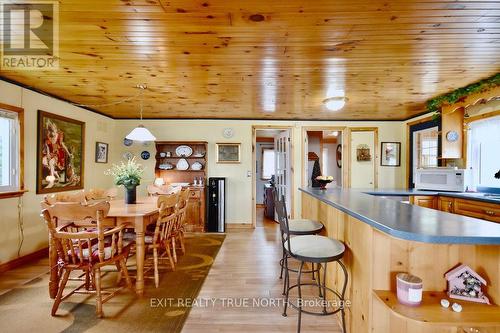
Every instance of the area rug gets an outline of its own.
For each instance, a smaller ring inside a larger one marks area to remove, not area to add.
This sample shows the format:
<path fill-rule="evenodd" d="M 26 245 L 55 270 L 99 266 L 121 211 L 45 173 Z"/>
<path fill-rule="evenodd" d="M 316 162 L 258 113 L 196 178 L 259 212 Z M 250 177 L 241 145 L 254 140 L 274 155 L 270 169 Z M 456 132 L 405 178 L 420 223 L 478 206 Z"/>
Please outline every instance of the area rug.
<path fill-rule="evenodd" d="M 0 332 L 7 332 L 124 332 L 180 332 L 190 310 L 190 302 L 196 298 L 222 244 L 225 236 L 216 234 L 192 234 L 186 236 L 186 255 L 179 256 L 175 272 L 168 269 L 160 271 L 160 287 L 155 289 L 153 278 L 145 278 L 145 296 L 140 298 L 126 289 L 103 305 L 104 319 L 98 319 L 95 314 L 95 298 L 91 295 L 73 295 L 61 304 L 56 317 L 49 315 L 53 303 L 48 294 L 48 272 L 0 296 Z M 103 285 L 113 286 L 116 282 L 117 273 L 112 270 L 104 274 Z M 127 266 L 134 266 L 132 257 Z M 145 275 L 152 277 L 154 272 L 150 271 Z M 68 290 L 70 284 L 74 285 L 79 282 L 68 282 Z"/>

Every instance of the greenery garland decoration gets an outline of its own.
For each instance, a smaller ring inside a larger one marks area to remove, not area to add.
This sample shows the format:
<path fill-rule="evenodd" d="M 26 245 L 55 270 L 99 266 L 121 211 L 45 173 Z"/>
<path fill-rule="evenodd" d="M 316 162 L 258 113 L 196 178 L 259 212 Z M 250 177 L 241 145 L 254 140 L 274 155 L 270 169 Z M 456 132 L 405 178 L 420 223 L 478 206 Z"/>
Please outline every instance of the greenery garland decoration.
<path fill-rule="evenodd" d="M 455 90 L 449 93 L 441 95 L 427 101 L 427 110 L 430 112 L 434 112 L 433 118 L 440 118 L 440 109 L 443 104 L 448 104 L 450 105 L 457 102 L 462 98 L 472 94 L 481 92 L 493 87 L 500 86 L 500 72 L 490 77 L 471 84 L 461 88 Z"/>

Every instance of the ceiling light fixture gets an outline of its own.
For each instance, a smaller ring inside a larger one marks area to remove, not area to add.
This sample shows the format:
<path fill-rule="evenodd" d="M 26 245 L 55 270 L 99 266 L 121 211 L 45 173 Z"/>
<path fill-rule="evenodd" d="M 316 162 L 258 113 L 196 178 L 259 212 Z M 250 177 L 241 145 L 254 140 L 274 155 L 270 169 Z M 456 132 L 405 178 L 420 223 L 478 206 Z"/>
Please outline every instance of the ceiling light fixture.
<path fill-rule="evenodd" d="M 323 100 L 323 103 L 328 110 L 333 111 L 337 111 L 343 108 L 344 107 L 347 100 L 347 98 L 342 96 L 339 96 L 335 97 L 330 97 Z"/>
<path fill-rule="evenodd" d="M 148 87 L 144 84 L 138 84 L 136 88 L 141 89 L 139 99 L 140 97 L 140 124 L 129 133 L 126 137 L 127 139 L 135 141 L 155 141 L 156 137 L 146 128 L 142 125 L 143 117 L 143 101 L 142 97 L 143 91 Z"/>

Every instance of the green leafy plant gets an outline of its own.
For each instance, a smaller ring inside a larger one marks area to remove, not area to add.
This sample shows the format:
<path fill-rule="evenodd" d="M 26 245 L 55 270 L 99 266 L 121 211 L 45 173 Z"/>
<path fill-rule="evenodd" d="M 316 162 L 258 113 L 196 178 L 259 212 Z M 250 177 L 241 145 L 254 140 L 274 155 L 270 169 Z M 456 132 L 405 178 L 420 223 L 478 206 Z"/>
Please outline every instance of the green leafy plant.
<path fill-rule="evenodd" d="M 113 177 L 116 185 L 123 185 L 125 188 L 130 189 L 140 185 L 140 181 L 144 170 L 140 164 L 136 163 L 135 157 L 130 159 L 125 163 L 123 161 L 119 164 L 113 164 L 111 168 L 104 173 Z"/>
<path fill-rule="evenodd" d="M 427 110 L 434 113 L 433 117 L 438 118 L 440 117 L 440 109 L 442 105 L 447 104 L 449 105 L 455 103 L 468 96 L 472 94 L 482 92 L 488 89 L 493 87 L 500 86 L 500 72 L 490 77 L 455 90 L 449 93 L 441 95 L 427 101 Z"/>

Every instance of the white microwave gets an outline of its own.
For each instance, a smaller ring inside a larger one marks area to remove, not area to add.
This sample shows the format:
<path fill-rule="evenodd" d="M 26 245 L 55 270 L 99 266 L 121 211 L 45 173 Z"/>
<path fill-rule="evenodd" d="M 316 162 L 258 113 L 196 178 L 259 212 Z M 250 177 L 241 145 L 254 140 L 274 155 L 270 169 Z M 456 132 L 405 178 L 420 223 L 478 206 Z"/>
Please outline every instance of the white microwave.
<path fill-rule="evenodd" d="M 421 190 L 433 190 L 440 191 L 461 192 L 465 192 L 470 184 L 471 173 L 470 170 L 462 169 L 438 167 L 439 168 L 425 168 L 416 170 L 415 188 Z"/>

